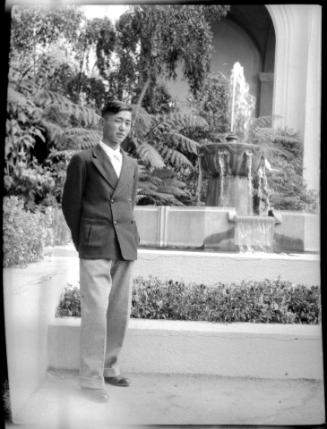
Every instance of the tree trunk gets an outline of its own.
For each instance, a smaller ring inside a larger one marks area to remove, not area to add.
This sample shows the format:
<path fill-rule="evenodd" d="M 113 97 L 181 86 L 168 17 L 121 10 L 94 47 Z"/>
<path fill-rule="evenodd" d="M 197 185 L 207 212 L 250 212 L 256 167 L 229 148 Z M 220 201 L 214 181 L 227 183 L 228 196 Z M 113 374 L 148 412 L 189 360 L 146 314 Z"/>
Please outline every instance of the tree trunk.
<path fill-rule="evenodd" d="M 137 102 L 136 104 L 135 113 L 134 121 L 136 119 L 143 100 L 146 92 L 149 86 L 150 82 L 150 77 L 148 77 L 142 89 Z"/>

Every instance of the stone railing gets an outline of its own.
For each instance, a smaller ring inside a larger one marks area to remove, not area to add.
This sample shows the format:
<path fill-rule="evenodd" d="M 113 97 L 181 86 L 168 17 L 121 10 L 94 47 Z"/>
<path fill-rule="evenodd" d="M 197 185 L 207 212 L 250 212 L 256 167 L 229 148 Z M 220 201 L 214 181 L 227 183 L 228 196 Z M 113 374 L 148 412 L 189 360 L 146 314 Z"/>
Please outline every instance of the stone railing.
<path fill-rule="evenodd" d="M 201 249 L 205 248 L 226 251 L 237 251 L 238 247 L 235 241 L 235 223 L 231 222 L 229 214 L 234 209 L 230 207 L 184 207 L 162 206 L 136 206 L 135 215 L 141 239 L 141 246 L 166 248 L 171 247 Z M 275 226 L 273 241 L 273 250 L 277 252 L 319 252 L 320 246 L 320 223 L 318 215 L 292 211 L 275 211 L 282 222 Z"/>

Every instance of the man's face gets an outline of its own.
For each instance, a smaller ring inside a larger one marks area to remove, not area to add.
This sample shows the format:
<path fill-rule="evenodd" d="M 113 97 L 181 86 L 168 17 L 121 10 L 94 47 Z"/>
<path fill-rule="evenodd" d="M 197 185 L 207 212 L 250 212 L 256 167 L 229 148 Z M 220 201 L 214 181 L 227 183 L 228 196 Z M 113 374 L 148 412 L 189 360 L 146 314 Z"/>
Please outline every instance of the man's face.
<path fill-rule="evenodd" d="M 115 114 L 109 113 L 104 116 L 103 121 L 103 137 L 104 143 L 108 144 L 113 147 L 119 146 L 124 140 L 127 136 L 131 128 L 131 111 L 122 111 Z"/>

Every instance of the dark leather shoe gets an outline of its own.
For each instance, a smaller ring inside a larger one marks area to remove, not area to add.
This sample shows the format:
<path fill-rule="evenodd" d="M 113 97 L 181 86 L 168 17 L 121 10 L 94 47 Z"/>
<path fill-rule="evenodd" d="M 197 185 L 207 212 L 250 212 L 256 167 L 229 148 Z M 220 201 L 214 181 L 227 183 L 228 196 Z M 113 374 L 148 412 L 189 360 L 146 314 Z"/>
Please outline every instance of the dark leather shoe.
<path fill-rule="evenodd" d="M 82 387 L 82 391 L 85 397 L 91 401 L 101 403 L 108 402 L 109 398 L 108 394 L 105 389 L 101 389 L 88 388 Z"/>
<path fill-rule="evenodd" d="M 126 378 L 122 376 L 115 376 L 111 377 L 104 377 L 105 382 L 112 385 L 122 387 L 128 387 L 130 384 L 129 380 Z"/>

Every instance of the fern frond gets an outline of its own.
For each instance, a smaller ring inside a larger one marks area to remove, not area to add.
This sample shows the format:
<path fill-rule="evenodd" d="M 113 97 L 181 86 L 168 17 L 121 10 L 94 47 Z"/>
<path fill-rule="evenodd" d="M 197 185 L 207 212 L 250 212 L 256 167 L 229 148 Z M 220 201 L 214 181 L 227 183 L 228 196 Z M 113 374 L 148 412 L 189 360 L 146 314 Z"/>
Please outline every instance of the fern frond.
<path fill-rule="evenodd" d="M 93 147 L 98 144 L 101 139 L 101 133 L 96 130 L 91 130 L 83 128 L 73 128 L 65 131 L 65 147 L 68 149 L 79 149 L 81 150 Z"/>
<path fill-rule="evenodd" d="M 253 128 L 252 132 L 255 139 L 265 140 L 269 140 L 271 141 L 274 139 L 275 135 L 274 131 L 272 128 L 260 127 L 255 127 L 257 128 Z"/>
<path fill-rule="evenodd" d="M 140 144 L 136 149 L 136 151 L 139 157 L 147 164 L 155 168 L 162 168 L 166 165 L 165 164 L 161 156 L 157 150 L 149 144 L 144 142 L 145 143 Z"/>
<path fill-rule="evenodd" d="M 28 99 L 21 93 L 15 90 L 12 86 L 8 86 L 7 97 L 7 102 L 11 104 L 18 105 L 16 104 L 25 105 L 28 103 Z"/>
<path fill-rule="evenodd" d="M 197 142 L 181 134 L 176 132 L 173 132 L 168 134 L 170 139 L 174 146 L 184 152 L 186 152 L 197 155 L 197 149 L 199 145 Z"/>
<path fill-rule="evenodd" d="M 143 199 L 150 199 L 156 203 L 158 204 L 158 203 L 162 205 L 168 205 L 183 206 L 183 202 L 182 204 L 177 198 L 170 194 L 157 191 L 151 191 L 153 192 L 149 192 L 142 194 L 141 192 L 141 195 L 145 195 Z"/>
<path fill-rule="evenodd" d="M 159 115 L 156 117 L 158 121 L 160 121 L 167 125 L 171 129 L 178 131 L 187 128 L 206 128 L 208 125 L 207 121 L 203 118 L 197 115 L 192 114 L 180 113 L 171 113 L 163 115 Z"/>
<path fill-rule="evenodd" d="M 181 198 L 186 197 L 186 198 L 190 197 L 190 193 L 173 185 L 171 185 L 164 184 L 158 188 L 158 192 L 162 193 L 167 194 L 173 195 L 174 197 Z"/>
<path fill-rule="evenodd" d="M 183 167 L 191 167 L 193 170 L 193 166 L 192 164 L 185 155 L 184 155 L 180 152 L 174 149 L 168 148 L 167 146 L 163 146 L 158 149 L 163 158 L 165 162 L 168 162 L 178 168 Z"/>
<path fill-rule="evenodd" d="M 22 93 L 18 91 L 11 86 L 8 86 L 7 97 L 7 108 L 9 114 L 17 114 L 19 110 L 27 113 L 31 119 L 32 118 L 36 120 L 40 117 L 41 113 L 40 109 L 26 96 Z"/>
<path fill-rule="evenodd" d="M 148 132 L 152 126 L 154 121 L 153 116 L 148 113 L 144 108 L 140 107 L 139 108 L 137 115 L 134 119 L 134 123 L 133 126 L 135 134 L 140 138 L 144 137 Z M 135 112 L 135 106 L 133 106 L 133 112 Z"/>
<path fill-rule="evenodd" d="M 34 103 L 39 107 L 44 108 L 54 105 L 58 108 L 61 113 L 65 114 L 74 119 L 79 123 L 84 126 L 89 127 L 94 127 L 98 125 L 100 118 L 100 116 L 96 114 L 96 112 L 91 109 L 78 105 L 72 102 L 66 97 L 56 92 L 43 89 L 36 93 L 33 99 Z"/>
<path fill-rule="evenodd" d="M 261 116 L 257 118 L 254 118 L 251 125 L 252 130 L 253 129 L 260 128 L 272 128 L 272 116 Z"/>
<path fill-rule="evenodd" d="M 46 131 L 46 135 L 48 142 L 53 144 L 56 148 L 61 146 L 61 142 L 63 138 L 64 133 L 64 129 L 60 126 L 57 124 L 47 120 L 43 119 L 40 123 L 41 127 Z"/>

